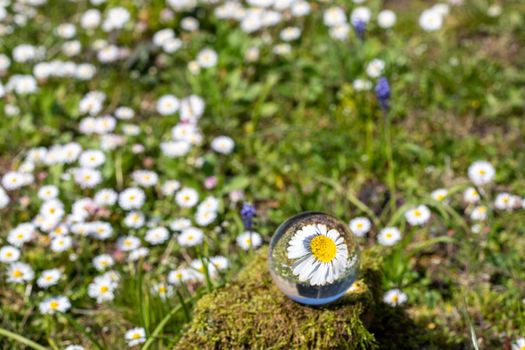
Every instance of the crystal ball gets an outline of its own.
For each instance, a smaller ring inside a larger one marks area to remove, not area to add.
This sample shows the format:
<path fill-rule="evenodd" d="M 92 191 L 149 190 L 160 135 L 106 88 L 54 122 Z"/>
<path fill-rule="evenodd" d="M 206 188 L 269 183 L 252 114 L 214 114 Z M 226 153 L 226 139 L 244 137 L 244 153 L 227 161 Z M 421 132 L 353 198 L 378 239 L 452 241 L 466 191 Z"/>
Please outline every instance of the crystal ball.
<path fill-rule="evenodd" d="M 271 239 L 269 254 L 269 267 L 272 278 L 280 290 L 291 299 L 300 303 L 308 305 L 321 305 L 333 302 L 345 294 L 357 277 L 359 265 L 359 251 L 356 237 L 344 222 L 326 214 L 318 212 L 304 212 L 290 218 L 280 225 Z"/>

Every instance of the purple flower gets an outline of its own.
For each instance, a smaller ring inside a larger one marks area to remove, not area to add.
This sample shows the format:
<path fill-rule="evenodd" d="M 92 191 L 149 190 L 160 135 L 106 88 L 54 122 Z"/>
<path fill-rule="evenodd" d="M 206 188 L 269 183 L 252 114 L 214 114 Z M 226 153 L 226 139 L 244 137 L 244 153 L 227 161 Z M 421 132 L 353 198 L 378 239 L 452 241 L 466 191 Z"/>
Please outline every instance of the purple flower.
<path fill-rule="evenodd" d="M 256 210 L 254 206 L 252 204 L 248 203 L 244 203 L 242 208 L 240 212 L 242 217 L 242 221 L 246 229 L 247 230 L 251 230 L 253 225 L 253 219 L 256 214 Z"/>
<path fill-rule="evenodd" d="M 366 22 L 360 19 L 357 19 L 353 21 L 352 24 L 360 40 L 364 40 L 364 34 L 366 30 Z"/>
<path fill-rule="evenodd" d="M 386 77 L 381 77 L 378 81 L 375 87 L 375 91 L 377 99 L 381 107 L 385 111 L 389 109 L 389 102 L 391 95 L 391 91 L 389 83 Z"/>

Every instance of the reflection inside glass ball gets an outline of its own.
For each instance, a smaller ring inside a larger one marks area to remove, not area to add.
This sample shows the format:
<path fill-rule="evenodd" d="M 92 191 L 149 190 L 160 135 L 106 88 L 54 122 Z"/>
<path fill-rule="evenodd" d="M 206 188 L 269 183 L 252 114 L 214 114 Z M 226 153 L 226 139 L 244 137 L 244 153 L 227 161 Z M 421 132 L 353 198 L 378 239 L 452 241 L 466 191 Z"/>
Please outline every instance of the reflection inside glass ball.
<path fill-rule="evenodd" d="M 300 303 L 310 305 L 320 305 L 332 302 L 344 295 L 356 279 L 359 265 L 359 254 L 356 237 L 352 234 L 346 224 L 335 218 L 319 212 L 306 212 L 297 215 L 287 220 L 278 228 L 271 241 L 269 255 L 269 264 L 271 276 L 280 290 L 290 298 Z"/>

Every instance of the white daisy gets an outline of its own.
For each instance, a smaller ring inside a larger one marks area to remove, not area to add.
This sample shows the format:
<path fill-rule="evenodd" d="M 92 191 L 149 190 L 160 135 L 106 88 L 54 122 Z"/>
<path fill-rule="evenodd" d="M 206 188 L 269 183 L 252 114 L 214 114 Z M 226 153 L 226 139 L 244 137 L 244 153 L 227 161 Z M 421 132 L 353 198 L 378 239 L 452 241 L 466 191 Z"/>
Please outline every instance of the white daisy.
<path fill-rule="evenodd" d="M 431 194 L 431 198 L 439 202 L 443 202 L 442 203 L 446 202 L 448 191 L 449 190 L 441 188 L 434 190 Z"/>
<path fill-rule="evenodd" d="M 42 288 L 47 288 L 49 287 L 57 284 L 62 275 L 59 269 L 53 268 L 55 269 L 43 270 L 40 276 L 37 280 L 37 285 Z"/>
<path fill-rule="evenodd" d="M 193 271 L 193 276 L 199 281 L 204 281 L 206 277 L 206 273 L 210 278 L 216 278 L 218 275 L 218 271 L 216 267 L 211 262 L 207 262 L 205 265 L 201 259 L 195 259 L 191 262 L 190 266 Z"/>
<path fill-rule="evenodd" d="M 353 219 L 349 222 L 350 231 L 351 230 L 357 237 L 362 237 L 368 233 L 371 228 L 371 223 L 369 219 L 365 217 L 358 217 Z"/>
<path fill-rule="evenodd" d="M 38 197 L 43 200 L 46 201 L 54 199 L 58 196 L 59 192 L 58 188 L 56 186 L 52 185 L 45 185 L 40 188 L 38 192 Z"/>
<path fill-rule="evenodd" d="M 92 188 L 96 186 L 101 183 L 102 179 L 102 174 L 97 170 L 89 168 L 79 168 L 74 170 L 73 174 L 75 182 L 81 186 L 79 187 L 86 188 Z"/>
<path fill-rule="evenodd" d="M 61 237 L 57 237 L 53 239 L 52 239 L 50 247 L 53 252 L 57 252 L 58 253 L 63 252 L 71 248 L 73 243 L 72 237 L 68 236 L 63 236 Z"/>
<path fill-rule="evenodd" d="M 21 223 L 9 232 L 7 240 L 10 244 L 16 247 L 21 247 L 25 243 L 31 241 L 34 236 L 36 230 L 34 225 L 30 223 Z"/>
<path fill-rule="evenodd" d="M 30 265 L 20 262 L 17 262 L 10 264 L 7 273 L 7 277 L 8 275 L 7 281 L 13 283 L 22 283 L 31 281 L 34 277 L 34 272 Z"/>
<path fill-rule="evenodd" d="M 385 68 L 385 63 L 383 60 L 379 59 L 375 59 L 368 63 L 368 64 L 366 68 L 367 75 L 372 78 L 378 78 L 383 72 Z"/>
<path fill-rule="evenodd" d="M 117 108 L 114 113 L 116 118 L 123 120 L 128 120 L 132 119 L 135 115 L 135 113 L 133 109 L 129 107 L 123 106 L 121 106 Z"/>
<path fill-rule="evenodd" d="M 92 283 L 88 284 L 88 294 L 91 298 L 96 299 L 98 304 L 108 301 L 112 301 L 114 298 L 114 292 L 117 286 L 116 282 L 107 276 L 103 275 L 95 278 Z"/>
<path fill-rule="evenodd" d="M 195 218 L 195 222 L 200 226 L 207 226 L 213 222 L 217 217 L 217 213 L 218 212 L 205 209 L 199 209 L 196 214 Z"/>
<path fill-rule="evenodd" d="M 156 108 L 158 113 L 162 115 L 170 115 L 174 114 L 178 111 L 180 104 L 179 99 L 172 95 L 164 95 L 157 101 Z"/>
<path fill-rule="evenodd" d="M 443 23 L 443 17 L 442 13 L 437 11 L 433 9 L 427 9 L 422 12 L 419 18 L 419 24 L 423 30 L 429 32 L 438 30 L 442 27 Z"/>
<path fill-rule="evenodd" d="M 217 270 L 221 271 L 227 269 L 229 265 L 229 259 L 223 256 L 215 256 L 210 258 L 210 262 L 214 265 Z"/>
<path fill-rule="evenodd" d="M 198 245 L 202 243 L 204 238 L 204 233 L 200 229 L 192 227 L 183 230 L 182 232 L 177 238 L 179 244 L 184 247 L 190 247 Z"/>
<path fill-rule="evenodd" d="M 398 289 L 391 289 L 384 294 L 383 301 L 388 304 L 392 306 L 398 306 L 403 304 L 406 303 L 407 299 L 407 295 L 400 290 Z"/>
<path fill-rule="evenodd" d="M 187 228 L 191 227 L 191 220 L 186 218 L 178 218 L 171 221 L 170 225 L 170 229 L 173 231 L 181 231 Z"/>
<path fill-rule="evenodd" d="M 372 87 L 372 82 L 368 80 L 360 79 L 355 79 L 353 83 L 353 88 L 357 91 L 363 91 L 370 90 Z"/>
<path fill-rule="evenodd" d="M 204 201 L 202 201 L 198 208 L 198 210 L 217 211 L 219 207 L 219 200 L 216 198 L 212 196 L 207 196 Z"/>
<path fill-rule="evenodd" d="M 472 204 L 477 202 L 480 200 L 480 196 L 476 189 L 472 187 L 468 187 L 465 191 L 463 197 L 465 202 Z"/>
<path fill-rule="evenodd" d="M 494 205 L 496 209 L 501 210 L 510 210 L 514 209 L 516 202 L 515 197 L 508 193 L 503 192 L 505 193 L 500 193 L 496 196 Z"/>
<path fill-rule="evenodd" d="M 423 205 L 420 205 L 416 207 L 409 210 L 405 213 L 405 217 L 409 224 L 413 226 L 420 225 L 420 226 L 425 224 L 430 219 L 431 213 L 427 206 Z"/>
<path fill-rule="evenodd" d="M 114 205 L 116 203 L 118 196 L 117 192 L 112 189 L 102 189 L 96 193 L 94 197 L 94 201 L 97 205 L 101 207 L 110 206 Z"/>
<path fill-rule="evenodd" d="M 102 240 L 104 240 L 110 238 L 113 234 L 113 228 L 110 223 L 101 221 L 96 221 L 91 223 L 90 224 L 89 230 L 91 234 L 91 235 L 97 239 Z"/>
<path fill-rule="evenodd" d="M 99 150 L 87 150 L 81 153 L 79 160 L 79 163 L 81 167 L 90 168 L 96 168 L 103 164 L 104 164 L 106 158 L 103 152 Z"/>
<path fill-rule="evenodd" d="M 99 271 L 103 271 L 108 268 L 114 265 L 114 260 L 110 255 L 106 254 L 102 254 L 95 257 L 92 261 L 94 267 Z"/>
<path fill-rule="evenodd" d="M 149 249 L 144 247 L 140 247 L 138 248 L 133 250 L 129 253 L 128 257 L 128 261 L 133 262 L 137 261 L 142 258 L 146 257 L 149 253 Z"/>
<path fill-rule="evenodd" d="M 162 194 L 166 196 L 170 196 L 174 194 L 180 187 L 181 185 L 179 181 L 175 180 L 169 180 L 165 181 L 161 188 L 161 190 Z"/>
<path fill-rule="evenodd" d="M 71 308 L 71 304 L 68 298 L 64 296 L 59 296 L 55 297 L 52 297 L 45 300 L 39 304 L 39 309 L 42 314 L 47 314 L 64 313 Z"/>
<path fill-rule="evenodd" d="M 217 63 L 218 59 L 218 55 L 217 54 L 213 49 L 205 48 L 199 52 L 196 58 L 196 60 L 200 67 L 205 68 L 209 68 L 214 67 Z"/>
<path fill-rule="evenodd" d="M 145 195 L 142 189 L 134 187 L 126 189 L 120 193 L 118 201 L 120 207 L 125 210 L 137 209 L 141 208 L 144 203 Z"/>
<path fill-rule="evenodd" d="M 164 227 L 158 227 L 150 229 L 146 232 L 146 234 L 144 240 L 153 245 L 156 245 L 161 244 L 165 242 L 169 239 L 169 231 Z"/>
<path fill-rule="evenodd" d="M 190 208 L 196 205 L 198 201 L 199 197 L 199 196 L 196 190 L 191 188 L 185 187 L 180 190 L 176 195 L 175 199 L 177 204 L 182 207 L 185 208 Z"/>
<path fill-rule="evenodd" d="M 472 211 L 470 215 L 470 218 L 475 221 L 482 221 L 486 220 L 487 216 L 487 207 L 485 206 L 476 206 Z"/>
<path fill-rule="evenodd" d="M 174 294 L 174 290 L 172 285 L 171 287 L 171 285 L 161 282 L 152 286 L 152 289 L 151 287 L 153 293 L 158 295 L 161 299 L 166 299 L 170 297 Z"/>
<path fill-rule="evenodd" d="M 343 24 L 347 21 L 346 15 L 343 9 L 339 7 L 332 7 L 328 9 L 323 13 L 323 21 L 325 25 L 331 27 Z"/>
<path fill-rule="evenodd" d="M 480 186 L 490 183 L 494 179 L 495 175 L 495 170 L 493 166 L 489 162 L 485 161 L 476 161 L 469 167 L 468 171 L 468 175 L 471 180 L 475 185 Z"/>
<path fill-rule="evenodd" d="M 147 170 L 137 170 L 132 173 L 132 177 L 135 182 L 139 185 L 145 187 L 150 187 L 156 185 L 158 181 L 158 176 L 155 172 Z"/>
<path fill-rule="evenodd" d="M 145 342 L 146 340 L 146 336 L 144 328 L 140 328 L 136 327 L 138 328 L 133 328 L 129 330 L 125 333 L 125 339 L 129 346 L 131 347 Z"/>
<path fill-rule="evenodd" d="M 219 136 L 212 140 L 211 144 L 211 148 L 215 151 L 222 154 L 229 154 L 233 151 L 235 144 L 232 138 L 231 138 L 227 136 Z"/>
<path fill-rule="evenodd" d="M 396 22 L 397 17 L 396 16 L 395 12 L 394 12 L 390 10 L 383 10 L 378 14 L 377 18 L 378 26 L 384 29 L 391 28 Z"/>
<path fill-rule="evenodd" d="M 143 214 L 142 213 L 137 211 L 133 211 L 133 212 L 128 213 L 124 219 L 124 225 L 131 228 L 135 228 L 135 229 L 143 227 L 145 222 L 145 218 Z"/>
<path fill-rule="evenodd" d="M 117 244 L 118 248 L 123 251 L 131 251 L 138 248 L 141 244 L 140 239 L 134 236 L 125 236 L 118 239 Z"/>
<path fill-rule="evenodd" d="M 18 261 L 21 255 L 20 250 L 12 246 L 3 246 L 0 250 L 0 262 L 5 263 L 12 263 Z"/>
<path fill-rule="evenodd" d="M 378 242 L 382 245 L 387 246 L 391 246 L 397 243 L 401 238 L 401 234 L 399 230 L 395 227 L 387 227 L 383 229 L 379 232 L 378 238 Z"/>
<path fill-rule="evenodd" d="M 161 152 L 167 157 L 172 158 L 182 157 L 188 154 L 191 149 L 191 144 L 186 141 L 168 141 L 166 142 L 162 142 L 160 145 Z"/>
<path fill-rule="evenodd" d="M 194 271 L 188 268 L 180 268 L 175 270 L 169 272 L 168 279 L 167 277 L 169 283 L 178 286 L 186 282 L 191 282 L 195 280 Z"/>
<path fill-rule="evenodd" d="M 260 235 L 256 232 L 251 231 L 247 231 L 237 236 L 236 240 L 237 244 L 241 249 L 245 250 L 249 250 L 253 248 L 256 248 L 260 246 L 262 242 L 262 239 Z"/>
<path fill-rule="evenodd" d="M 318 286 L 322 286 L 335 281 L 341 276 L 348 266 L 348 249 L 342 235 L 336 229 L 329 229 L 326 225 L 320 224 L 311 224 L 303 227 L 294 233 L 288 244 L 287 253 L 288 258 L 295 261 L 292 267 L 293 274 L 298 276 L 299 281 L 304 282 L 308 281 L 311 285 Z"/>

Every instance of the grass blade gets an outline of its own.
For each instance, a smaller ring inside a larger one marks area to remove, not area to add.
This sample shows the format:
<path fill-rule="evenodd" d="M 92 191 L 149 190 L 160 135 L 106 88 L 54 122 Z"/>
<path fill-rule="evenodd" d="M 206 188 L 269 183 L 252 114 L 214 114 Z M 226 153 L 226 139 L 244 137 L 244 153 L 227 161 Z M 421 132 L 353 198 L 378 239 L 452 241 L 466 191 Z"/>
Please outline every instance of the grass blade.
<path fill-rule="evenodd" d="M 148 338 L 148 339 L 144 344 L 141 350 L 146 350 L 152 345 L 156 338 L 161 332 L 170 319 L 182 308 L 182 304 L 180 304 L 175 307 L 162 319 Z"/>
<path fill-rule="evenodd" d="M 20 335 L 7 330 L 3 328 L 0 328 L 0 335 L 4 336 L 21 344 L 23 344 L 27 346 L 32 349 L 39 350 L 47 350 L 49 349 L 45 347 L 40 345 L 35 342 Z"/>

